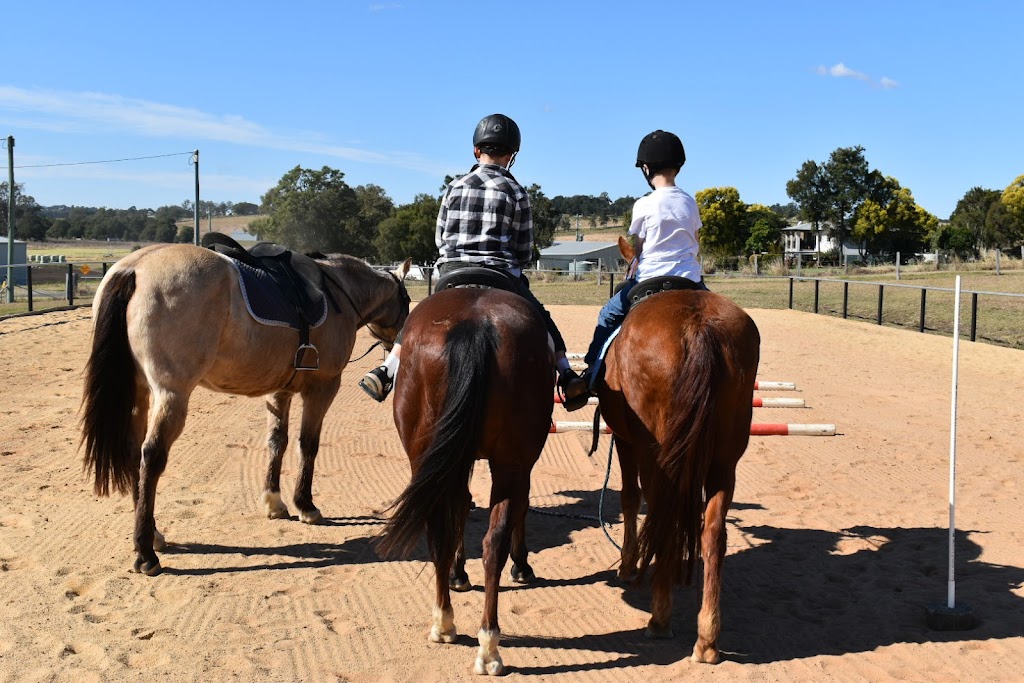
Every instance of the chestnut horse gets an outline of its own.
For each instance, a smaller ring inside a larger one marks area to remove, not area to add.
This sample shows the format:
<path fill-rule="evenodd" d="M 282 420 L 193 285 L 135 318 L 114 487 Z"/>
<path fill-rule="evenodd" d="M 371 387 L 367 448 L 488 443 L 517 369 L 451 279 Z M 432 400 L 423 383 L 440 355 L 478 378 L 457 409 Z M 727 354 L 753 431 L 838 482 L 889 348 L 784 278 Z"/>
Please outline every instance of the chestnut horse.
<path fill-rule="evenodd" d="M 478 674 L 500 675 L 505 669 L 497 647 L 500 635 L 497 612 L 500 573 L 511 551 L 514 581 L 527 582 L 536 579 L 526 560 L 525 526 L 531 474 L 546 441 L 552 415 L 553 358 L 543 321 L 523 297 L 499 289 L 444 289 L 426 298 L 412 311 L 404 327 L 401 368 L 395 388 L 394 418 L 413 471 L 411 483 L 395 502 L 395 510 L 377 543 L 380 553 L 409 555 L 425 529 L 430 557 L 434 565 L 436 590 L 429 640 L 451 644 L 457 638 L 449 589 L 468 590 L 470 586 L 464 569 L 463 532 L 471 501 L 469 482 L 475 460 L 488 460 L 492 478 L 489 529 L 483 541 L 485 603 L 474 670 Z"/>
<path fill-rule="evenodd" d="M 628 582 L 643 574 L 653 562 L 651 616 L 646 633 L 650 637 L 671 637 L 672 587 L 683 577 L 689 585 L 698 552 L 703 560 L 703 596 L 692 660 L 716 664 L 719 660 L 721 570 L 726 548 L 726 514 L 734 495 L 736 466 L 748 444 L 752 412 L 752 396 L 759 357 L 760 335 L 751 317 L 727 298 L 707 291 L 675 290 L 654 294 L 631 307 L 605 360 L 604 381 L 597 384 L 601 412 L 612 431 L 621 469 L 624 537 L 618 578 Z M 642 494 L 647 504 L 647 514 L 638 537 L 637 516 Z M 631 260 L 632 249 L 620 239 L 624 256 Z"/>
<path fill-rule="evenodd" d="M 153 576 L 162 570 L 154 548 L 163 549 L 163 539 L 155 528 L 154 507 L 158 480 L 166 465 L 169 450 L 184 428 L 190 395 L 198 385 L 219 392 L 253 396 L 267 395 L 269 462 L 262 499 L 269 518 L 289 518 L 289 512 L 280 495 L 280 470 L 288 442 L 289 413 L 293 395 L 300 394 L 303 402 L 299 444 L 302 468 L 293 499 L 303 523 L 317 523 L 322 518 L 312 499 L 311 486 L 323 419 L 339 388 L 341 374 L 351 355 L 357 329 L 365 324 L 376 338 L 390 344 L 408 316 L 409 298 L 402 280 L 408 271 L 409 261 L 392 274 L 378 272 L 353 257 L 338 255 L 317 260 L 326 288 L 341 310 L 329 306 L 325 322 L 310 330 L 309 340 L 319 351 L 319 370 L 297 371 L 294 366 L 299 337 L 295 329 L 257 323 L 247 310 L 234 266 L 223 255 L 192 245 L 151 245 L 120 260 L 106 273 L 94 299 L 92 349 L 85 371 L 81 421 L 85 468 L 94 471 L 96 495 L 131 492 L 134 505 L 135 570 Z"/>

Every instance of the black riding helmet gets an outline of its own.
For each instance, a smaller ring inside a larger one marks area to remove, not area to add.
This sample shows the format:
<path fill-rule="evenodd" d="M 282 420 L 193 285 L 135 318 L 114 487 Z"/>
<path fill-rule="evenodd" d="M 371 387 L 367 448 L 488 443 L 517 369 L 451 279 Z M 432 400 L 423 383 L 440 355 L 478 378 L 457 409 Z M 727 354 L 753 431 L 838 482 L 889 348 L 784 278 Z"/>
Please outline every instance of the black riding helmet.
<path fill-rule="evenodd" d="M 520 151 L 521 137 L 519 128 L 515 122 L 507 116 L 502 114 L 493 114 L 482 118 L 476 127 L 473 138 L 473 147 L 496 148 L 513 153 Z"/>
<path fill-rule="evenodd" d="M 672 133 L 659 129 L 646 135 L 641 141 L 637 153 L 636 167 L 641 168 L 648 185 L 654 190 L 650 177 L 657 171 L 668 168 L 674 168 L 678 171 L 685 163 L 685 150 L 679 137 Z M 642 169 L 646 164 L 647 170 Z"/>
<path fill-rule="evenodd" d="M 684 147 L 679 137 L 672 133 L 660 130 L 656 130 L 644 137 L 640 143 L 637 154 L 636 167 L 641 167 L 646 164 L 651 171 L 661 170 L 667 168 L 680 168 L 684 165 L 686 160 Z"/>

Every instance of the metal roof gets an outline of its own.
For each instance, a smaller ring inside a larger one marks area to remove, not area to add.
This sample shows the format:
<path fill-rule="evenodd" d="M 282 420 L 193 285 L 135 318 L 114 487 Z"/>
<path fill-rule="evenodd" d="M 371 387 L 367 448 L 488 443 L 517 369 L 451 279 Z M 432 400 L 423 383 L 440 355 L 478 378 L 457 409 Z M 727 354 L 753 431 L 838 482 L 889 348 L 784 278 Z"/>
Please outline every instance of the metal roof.
<path fill-rule="evenodd" d="M 540 252 L 541 257 L 583 257 L 593 254 L 597 254 L 612 249 L 618 254 L 618 242 L 574 241 L 566 241 L 564 242 L 556 242 Z"/>

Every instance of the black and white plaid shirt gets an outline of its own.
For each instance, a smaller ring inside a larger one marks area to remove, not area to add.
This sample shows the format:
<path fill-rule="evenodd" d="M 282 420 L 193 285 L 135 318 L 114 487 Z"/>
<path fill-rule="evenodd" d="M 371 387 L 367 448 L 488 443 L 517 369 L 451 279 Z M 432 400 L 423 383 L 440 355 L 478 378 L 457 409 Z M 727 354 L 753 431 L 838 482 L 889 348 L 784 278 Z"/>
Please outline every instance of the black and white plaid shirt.
<path fill-rule="evenodd" d="M 437 220 L 435 241 L 440 255 L 436 265 L 452 261 L 468 262 L 505 268 L 517 275 L 532 262 L 533 234 L 530 203 L 527 192 L 506 168 L 491 164 L 475 165 L 468 174 L 452 182 L 445 190 Z"/>

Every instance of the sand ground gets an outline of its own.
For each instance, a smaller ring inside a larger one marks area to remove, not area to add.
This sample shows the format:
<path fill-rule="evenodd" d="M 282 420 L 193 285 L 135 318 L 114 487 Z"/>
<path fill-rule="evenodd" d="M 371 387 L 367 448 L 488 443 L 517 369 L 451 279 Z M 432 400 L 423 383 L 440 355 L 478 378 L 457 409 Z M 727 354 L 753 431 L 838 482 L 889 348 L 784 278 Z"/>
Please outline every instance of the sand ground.
<path fill-rule="evenodd" d="M 753 310 L 763 338 L 760 378 L 795 381 L 808 409 L 755 409 L 756 422 L 836 423 L 840 437 L 754 437 L 739 469 L 724 576 L 722 645 L 727 659 L 715 668 L 685 661 L 694 641 L 699 585 L 677 589 L 672 641 L 644 640 L 650 593 L 644 588 L 625 589 L 613 580 L 618 553 L 594 522 L 605 471 L 609 437 L 591 459 L 584 434 L 552 435 L 533 476 L 529 539 L 540 584 L 523 588 L 504 579 L 499 611 L 509 678 L 569 682 L 716 680 L 785 681 L 1020 681 L 1024 667 L 1024 409 L 1024 352 L 965 342 L 961 346 L 957 493 L 957 599 L 973 608 L 981 624 L 967 632 L 931 632 L 924 623 L 925 606 L 946 599 L 951 340 L 798 312 Z M 327 522 L 319 526 L 266 519 L 258 501 L 266 458 L 263 401 L 199 390 L 194 394 L 185 431 L 174 447 L 157 497 L 157 522 L 171 545 L 161 556 L 165 572 L 155 579 L 131 573 L 131 503 L 125 498 L 96 499 L 82 473 L 76 418 L 90 331 L 88 308 L 0 321 L 0 681 L 174 681 L 469 681 L 483 590 L 454 595 L 459 641 L 446 647 L 427 642 L 433 574 L 422 556 L 408 561 L 379 561 L 369 544 L 381 525 L 379 514 L 408 481 L 408 465 L 393 426 L 390 405 L 373 404 L 355 385 L 359 376 L 376 356 L 351 364 L 325 426 L 313 492 Z M 551 307 L 572 351 L 583 349 L 597 314 L 594 307 Z M 481 584 L 480 547 L 486 512 L 472 512 L 467 535 L 470 578 Z M 617 494 L 604 503 L 612 538 L 621 539 Z M 287 455 L 282 482 L 289 500 L 297 469 L 297 454 Z M 487 472 L 478 466 L 472 489 L 478 506 L 486 502 Z M 356 352 L 370 344 L 363 333 Z M 614 467 L 610 487 L 620 489 Z"/>

